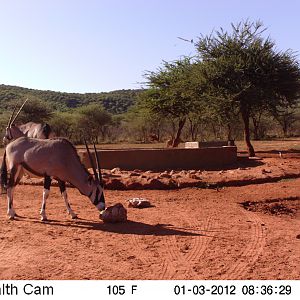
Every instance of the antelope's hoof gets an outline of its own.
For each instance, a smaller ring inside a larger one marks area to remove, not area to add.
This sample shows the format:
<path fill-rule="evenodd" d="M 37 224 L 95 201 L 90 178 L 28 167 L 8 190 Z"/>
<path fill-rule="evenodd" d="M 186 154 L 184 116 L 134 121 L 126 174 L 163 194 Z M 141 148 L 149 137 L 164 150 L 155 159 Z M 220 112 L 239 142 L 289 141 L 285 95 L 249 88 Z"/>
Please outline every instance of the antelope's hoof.
<path fill-rule="evenodd" d="M 48 220 L 47 217 L 43 216 L 40 217 L 42 218 L 40 218 L 42 222 L 44 222 Z"/>
<path fill-rule="evenodd" d="M 72 217 L 70 218 L 74 219 L 78 219 L 78 216 L 75 214 L 70 216 Z"/>
<path fill-rule="evenodd" d="M 10 220 L 14 220 L 17 215 L 16 214 L 14 210 L 8 210 L 7 213 L 9 221 Z"/>

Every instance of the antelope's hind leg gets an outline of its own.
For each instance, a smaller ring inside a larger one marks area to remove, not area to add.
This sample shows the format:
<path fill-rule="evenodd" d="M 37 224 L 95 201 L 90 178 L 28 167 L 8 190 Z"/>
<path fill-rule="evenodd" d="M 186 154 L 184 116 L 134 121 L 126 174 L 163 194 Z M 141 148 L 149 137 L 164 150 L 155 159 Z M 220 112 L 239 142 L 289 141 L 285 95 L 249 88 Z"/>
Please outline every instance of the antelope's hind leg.
<path fill-rule="evenodd" d="M 41 217 L 41 221 L 47 221 L 46 210 L 45 212 L 46 206 L 46 202 L 49 196 L 51 183 L 52 180 L 51 177 L 47 176 L 44 177 L 44 182 L 43 197 L 42 204 L 40 212 Z"/>
<path fill-rule="evenodd" d="M 23 168 L 20 166 L 16 166 L 11 169 L 9 181 L 8 180 L 7 195 L 8 207 L 7 214 L 10 220 L 13 220 L 17 215 L 13 207 L 13 194 L 15 186 L 18 184 L 21 179 L 23 175 Z"/>
<path fill-rule="evenodd" d="M 77 219 L 78 217 L 74 212 L 72 209 L 68 200 L 68 196 L 66 191 L 65 182 L 58 180 L 58 184 L 59 184 L 60 191 L 64 199 L 68 214 L 72 216 L 70 217 L 73 219 Z"/>
<path fill-rule="evenodd" d="M 13 207 L 13 195 L 14 187 L 12 186 L 8 186 L 7 189 L 7 195 L 8 207 L 7 214 L 9 219 L 12 220 L 15 218 L 16 214 L 16 213 Z"/>

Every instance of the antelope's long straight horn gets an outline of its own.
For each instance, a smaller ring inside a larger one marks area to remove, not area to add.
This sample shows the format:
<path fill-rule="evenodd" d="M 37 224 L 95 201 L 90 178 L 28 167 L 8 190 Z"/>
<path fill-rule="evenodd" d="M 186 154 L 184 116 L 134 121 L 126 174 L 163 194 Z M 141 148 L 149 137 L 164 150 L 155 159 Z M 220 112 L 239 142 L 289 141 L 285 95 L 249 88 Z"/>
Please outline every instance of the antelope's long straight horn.
<path fill-rule="evenodd" d="M 16 110 L 17 106 L 17 104 L 16 104 L 13 111 L 12 115 L 11 115 L 9 120 L 8 123 L 7 127 L 11 127 L 10 126 L 12 123 L 12 119 Z"/>
<path fill-rule="evenodd" d="M 86 140 L 84 140 L 85 146 L 89 157 L 90 163 L 92 167 L 94 174 L 95 177 L 98 181 L 99 179 L 94 163 L 90 152 L 88 146 L 86 142 Z"/>
<path fill-rule="evenodd" d="M 98 153 L 94 142 L 93 145 L 96 159 L 98 172 L 98 176 L 101 186 L 103 186 L 102 176 L 101 171 L 100 164 L 99 160 L 100 161 Z"/>
<path fill-rule="evenodd" d="M 14 118 L 11 122 L 12 123 L 14 123 L 16 119 L 22 110 L 25 104 L 28 100 L 28 99 L 27 97 L 21 106 L 19 110 Z"/>

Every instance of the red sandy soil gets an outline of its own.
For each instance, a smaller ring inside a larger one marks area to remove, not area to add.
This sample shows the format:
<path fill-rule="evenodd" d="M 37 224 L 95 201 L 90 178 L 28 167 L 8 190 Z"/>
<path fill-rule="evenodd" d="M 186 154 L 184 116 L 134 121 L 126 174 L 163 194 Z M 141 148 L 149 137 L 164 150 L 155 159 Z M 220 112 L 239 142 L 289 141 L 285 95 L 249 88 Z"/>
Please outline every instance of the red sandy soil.
<path fill-rule="evenodd" d="M 133 197 L 143 197 L 151 201 L 153 207 L 141 209 L 128 208 L 128 219 L 126 223 L 110 224 L 102 222 L 95 207 L 75 189 L 69 187 L 68 192 L 73 210 L 78 214 L 79 219 L 73 220 L 66 214 L 63 200 L 59 194 L 57 187 L 53 187 L 47 206 L 48 221 L 43 223 L 38 219 L 41 202 L 42 186 L 21 185 L 16 188 L 14 202 L 15 210 L 20 216 L 13 221 L 7 220 L 5 195 L 1 195 L 0 208 L 0 279 L 300 279 L 300 161 L 298 156 L 280 158 L 276 156 L 252 161 L 243 160 L 228 170 L 194 172 L 199 178 L 192 178 L 193 172 L 182 173 L 176 178 L 177 171 L 170 175 L 177 182 L 183 183 L 180 189 L 162 190 L 105 190 L 107 206 L 120 202 L 126 206 L 126 200 Z M 143 179 L 143 174 L 128 176 L 129 173 L 116 170 L 121 181 L 130 177 Z M 209 188 L 183 187 L 186 182 L 188 186 L 201 182 Z M 162 174 L 154 173 L 145 173 L 162 180 L 173 179 L 168 177 L 158 178 Z"/>

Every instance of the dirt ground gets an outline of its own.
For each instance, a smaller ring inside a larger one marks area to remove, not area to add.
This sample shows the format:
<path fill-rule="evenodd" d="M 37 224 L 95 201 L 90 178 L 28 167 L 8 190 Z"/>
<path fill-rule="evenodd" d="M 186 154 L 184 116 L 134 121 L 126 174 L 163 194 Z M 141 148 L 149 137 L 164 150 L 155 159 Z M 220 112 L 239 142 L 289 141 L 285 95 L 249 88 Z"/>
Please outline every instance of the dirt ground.
<path fill-rule="evenodd" d="M 126 206 L 126 200 L 133 197 L 143 197 L 151 201 L 153 207 L 141 209 L 128 208 L 128 223 L 106 224 L 99 219 L 99 214 L 93 205 L 75 189 L 69 187 L 68 192 L 73 210 L 78 214 L 79 219 L 73 220 L 66 214 L 64 204 L 57 187 L 53 187 L 47 206 L 48 221 L 43 223 L 39 219 L 42 190 L 41 186 L 21 185 L 16 188 L 14 204 L 18 217 L 13 221 L 7 220 L 5 195 L 1 195 L 0 208 L 0 279 L 300 279 L 300 156 L 287 155 L 283 160 L 276 153 L 275 157 L 261 159 L 259 164 L 250 164 L 245 167 L 237 166 L 229 170 L 209 171 L 203 178 L 210 182 L 222 182 L 209 188 L 198 188 L 192 187 L 168 190 L 105 190 L 107 206 L 120 202 Z M 224 184 L 224 178 L 231 178 L 233 182 L 245 183 L 238 186 Z M 268 178 L 257 183 L 254 179 L 262 176 Z M 277 179 L 270 183 L 272 176 Z"/>

